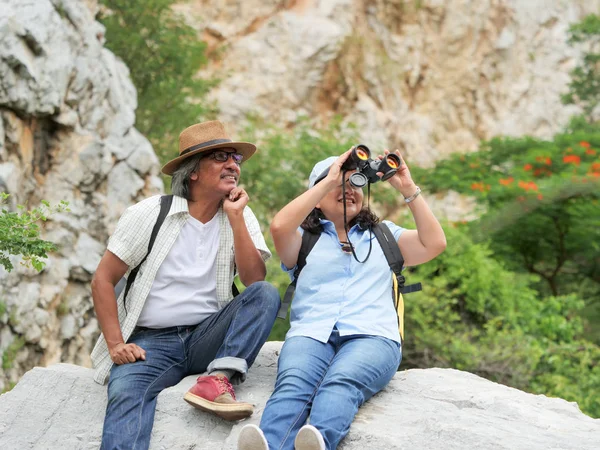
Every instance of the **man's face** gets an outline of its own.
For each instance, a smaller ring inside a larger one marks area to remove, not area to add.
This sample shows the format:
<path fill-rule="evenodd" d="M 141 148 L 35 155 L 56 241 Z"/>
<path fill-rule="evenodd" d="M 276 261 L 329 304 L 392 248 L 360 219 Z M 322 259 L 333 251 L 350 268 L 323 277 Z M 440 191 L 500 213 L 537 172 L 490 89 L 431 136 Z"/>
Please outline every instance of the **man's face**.
<path fill-rule="evenodd" d="M 234 148 L 221 148 L 208 152 L 206 156 L 201 159 L 198 170 L 191 175 L 191 179 L 197 182 L 199 189 L 203 191 L 214 192 L 226 196 L 233 189 L 237 186 L 241 171 L 234 154 L 238 154 Z M 224 159 L 225 153 L 227 157 L 227 161 L 220 161 Z"/>

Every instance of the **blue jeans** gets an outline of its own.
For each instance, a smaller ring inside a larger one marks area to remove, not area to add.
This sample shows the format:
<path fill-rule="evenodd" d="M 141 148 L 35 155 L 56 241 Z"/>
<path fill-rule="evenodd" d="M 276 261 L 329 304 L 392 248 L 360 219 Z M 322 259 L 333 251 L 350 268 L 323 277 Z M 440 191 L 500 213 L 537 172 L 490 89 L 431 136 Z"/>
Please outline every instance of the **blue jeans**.
<path fill-rule="evenodd" d="M 101 449 L 106 450 L 124 449 L 128 450 L 149 448 L 157 397 L 162 390 L 176 384 L 188 375 L 202 373 L 208 370 L 228 369 L 237 371 L 233 381 L 244 381 L 248 369 L 252 364 L 270 332 L 278 311 L 280 300 L 277 290 L 268 282 L 255 282 L 224 308 L 195 326 L 179 326 L 160 329 L 137 329 L 128 341 L 146 350 L 146 360 L 133 363 L 112 366 L 108 387 L 108 401 L 103 431 Z"/>
<path fill-rule="evenodd" d="M 334 450 L 347 433 L 360 406 L 367 400 L 387 385 L 398 369 L 401 359 L 401 349 L 399 344 L 386 338 L 375 336 L 355 335 L 342 337 L 335 328 L 326 344 L 308 337 L 296 336 L 285 341 L 278 362 L 278 372 L 274 392 L 267 403 L 260 424 L 271 450 L 284 450 L 293 449 L 295 436 L 310 416 L 310 424 L 316 427 L 322 434 L 328 450 Z"/>

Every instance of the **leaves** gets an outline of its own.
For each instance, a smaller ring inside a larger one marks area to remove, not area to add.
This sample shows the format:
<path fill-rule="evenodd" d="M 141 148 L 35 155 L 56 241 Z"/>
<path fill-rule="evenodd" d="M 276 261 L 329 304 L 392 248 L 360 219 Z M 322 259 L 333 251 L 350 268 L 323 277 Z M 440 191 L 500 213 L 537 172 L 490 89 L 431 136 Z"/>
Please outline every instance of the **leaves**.
<path fill-rule="evenodd" d="M 138 92 L 138 107 L 136 113 L 136 126 L 151 142 L 162 164 L 177 154 L 177 137 L 183 128 L 215 114 L 215 109 L 202 100 L 217 81 L 199 78 L 197 74 L 206 63 L 206 44 L 199 39 L 194 29 L 187 25 L 182 17 L 177 15 L 171 7 L 176 0 L 102 0 L 105 7 L 99 18 L 106 28 L 107 47 L 123 60 L 130 70 L 132 80 Z"/>
<path fill-rule="evenodd" d="M 23 205 L 17 205 L 18 212 L 12 212 L 3 207 L 0 217 L 0 263 L 9 273 L 14 268 L 9 255 L 22 255 L 22 265 L 29 266 L 40 272 L 46 264 L 40 259 L 47 258 L 47 253 L 57 249 L 56 245 L 52 243 L 39 238 L 39 228 L 37 222 L 46 220 L 53 213 L 69 211 L 67 202 L 62 201 L 55 207 L 51 207 L 49 202 L 43 200 L 40 207 L 27 211 Z M 4 204 L 8 198 L 8 194 L 1 192 L 0 197 L 0 204 Z"/>

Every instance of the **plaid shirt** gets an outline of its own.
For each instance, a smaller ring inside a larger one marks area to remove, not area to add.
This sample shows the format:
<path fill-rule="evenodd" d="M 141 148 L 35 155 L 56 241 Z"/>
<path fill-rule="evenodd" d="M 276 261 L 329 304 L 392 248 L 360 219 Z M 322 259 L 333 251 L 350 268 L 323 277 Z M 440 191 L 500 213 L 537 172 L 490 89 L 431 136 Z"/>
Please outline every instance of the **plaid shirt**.
<path fill-rule="evenodd" d="M 117 300 L 118 316 L 124 340 L 127 341 L 135 327 L 158 270 L 177 238 L 183 226 L 190 217 L 187 200 L 181 197 L 174 196 L 172 205 L 168 214 L 156 237 L 151 253 L 141 268 L 135 282 L 130 289 L 127 300 L 127 312 L 123 304 L 124 288 Z M 160 196 L 153 196 L 128 208 L 121 217 L 115 231 L 109 240 L 108 249 L 130 267 L 128 273 L 140 263 L 146 254 L 151 232 L 160 211 Z M 216 261 L 216 274 L 217 298 L 220 309 L 233 299 L 231 288 L 235 274 L 233 232 L 226 215 L 220 207 L 217 213 L 220 229 L 220 241 Z M 105 384 L 113 364 L 103 335 L 101 334 L 91 354 L 92 361 L 96 369 L 94 380 L 101 384 Z M 244 218 L 250 235 L 256 247 L 265 261 L 271 256 L 256 218 L 250 208 L 246 207 L 244 211 Z"/>

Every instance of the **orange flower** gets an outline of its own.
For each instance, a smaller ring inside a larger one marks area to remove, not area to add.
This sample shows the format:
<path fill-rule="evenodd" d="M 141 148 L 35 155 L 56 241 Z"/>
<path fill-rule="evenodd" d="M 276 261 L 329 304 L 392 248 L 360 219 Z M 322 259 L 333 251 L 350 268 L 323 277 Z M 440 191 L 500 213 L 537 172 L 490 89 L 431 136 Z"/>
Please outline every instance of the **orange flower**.
<path fill-rule="evenodd" d="M 590 143 L 585 141 L 582 141 L 578 144 L 582 147 L 586 148 L 590 148 Z"/>
<path fill-rule="evenodd" d="M 519 182 L 518 186 L 523 189 L 527 191 L 531 190 L 536 191 L 538 191 L 538 186 L 532 181 L 527 182 L 523 181 L 519 181 Z"/>
<path fill-rule="evenodd" d="M 523 166 L 524 170 L 527 171 L 531 170 L 532 169 L 532 165 L 531 164 L 527 164 Z"/>
<path fill-rule="evenodd" d="M 547 157 L 545 160 L 545 164 L 547 165 L 551 165 L 552 161 L 551 162 L 551 158 Z"/>
<path fill-rule="evenodd" d="M 511 184 L 514 180 L 514 178 L 512 177 L 505 179 L 501 179 L 500 178 L 499 183 L 505 186 L 507 186 Z"/>
<path fill-rule="evenodd" d="M 542 194 L 538 194 L 537 196 L 538 200 L 542 200 L 543 199 L 543 195 Z"/>
<path fill-rule="evenodd" d="M 595 155 L 596 153 L 596 151 L 592 149 L 587 149 L 585 152 L 586 154 L 591 155 Z"/>
<path fill-rule="evenodd" d="M 551 158 L 543 156 L 538 156 L 537 158 L 536 156 L 536 161 L 541 162 L 542 162 L 547 165 L 551 165 Z"/>
<path fill-rule="evenodd" d="M 592 163 L 591 167 L 591 171 L 600 171 L 600 162 L 595 162 L 597 163 Z"/>
<path fill-rule="evenodd" d="M 581 160 L 579 156 L 577 155 L 565 155 L 563 158 L 563 162 L 566 163 L 572 163 L 578 165 L 579 165 Z"/>

